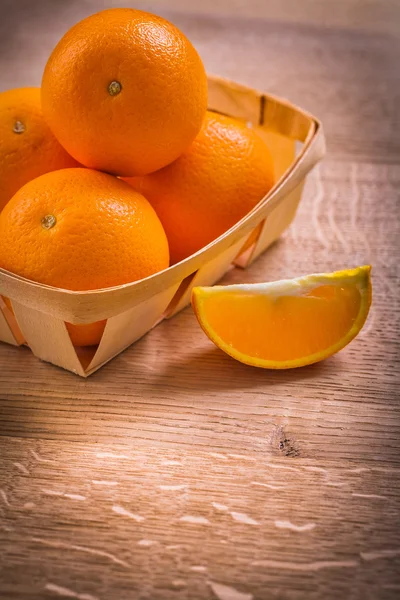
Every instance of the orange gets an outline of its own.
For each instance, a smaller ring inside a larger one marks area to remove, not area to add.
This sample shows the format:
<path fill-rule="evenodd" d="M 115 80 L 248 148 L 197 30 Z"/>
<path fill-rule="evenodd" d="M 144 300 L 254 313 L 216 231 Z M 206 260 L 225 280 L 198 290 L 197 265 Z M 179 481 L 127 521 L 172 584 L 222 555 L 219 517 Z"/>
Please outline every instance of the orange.
<path fill-rule="evenodd" d="M 193 288 L 192 305 L 201 326 L 207 335 L 218 347 L 237 360 L 253 366 L 274 369 L 293 368 L 311 364 L 324 359 L 339 351 L 359 333 L 367 318 L 372 296 L 369 266 L 327 274 L 310 275 L 296 279 L 265 283 Z"/>
<path fill-rule="evenodd" d="M 168 267 L 169 261 L 168 243 L 162 226 L 154 210 L 146 199 L 124 182 L 112 176 L 89 169 L 65 169 L 44 175 L 26 184 L 11 200 L 0 215 L 0 267 L 18 275 L 37 282 L 69 290 L 90 290 L 120 285 L 144 278 Z M 86 326 L 70 326 L 69 330 L 77 334 L 73 341 L 77 345 L 98 342 L 101 335 L 101 324 L 90 325 L 90 336 Z"/>
<path fill-rule="evenodd" d="M 187 38 L 174 26 L 163 18 L 139 10 L 118 8 L 105 10 L 89 17 L 73 26 L 60 41 L 50 56 L 44 72 L 42 84 L 42 99 L 44 114 L 56 136 L 69 153 L 86 166 L 121 175 L 144 174 L 163 167 L 177 158 L 190 144 L 200 130 L 207 106 L 207 83 L 205 71 L 199 55 Z"/>
<path fill-rule="evenodd" d="M 127 179 L 129 183 L 142 192 L 152 204 L 162 222 L 170 244 L 171 262 L 176 263 L 201 249 L 233 226 L 253 208 L 272 187 L 274 179 L 272 158 L 266 145 L 256 133 L 244 123 L 226 116 L 208 112 L 202 130 L 190 148 L 172 164 L 157 172 L 141 178 Z"/>
<path fill-rule="evenodd" d="M 0 93 L 0 212 L 15 193 L 27 182 L 45 173 L 59 169 L 79 166 L 77 162 L 69 155 L 59 143 L 44 120 L 42 113 L 39 88 L 19 88 Z"/>

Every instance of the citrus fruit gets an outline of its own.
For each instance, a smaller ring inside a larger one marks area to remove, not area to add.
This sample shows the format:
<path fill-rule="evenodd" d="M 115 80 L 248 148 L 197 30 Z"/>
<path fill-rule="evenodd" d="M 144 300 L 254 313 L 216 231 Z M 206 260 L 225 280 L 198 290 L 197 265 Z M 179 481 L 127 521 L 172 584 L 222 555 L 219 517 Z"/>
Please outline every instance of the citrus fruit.
<path fill-rule="evenodd" d="M 102 11 L 83 20 L 69 30 L 54 49 L 45 68 L 42 83 L 42 101 L 44 114 L 56 136 L 69 153 L 86 166 L 121 175 L 131 175 L 147 173 L 163 167 L 177 158 L 190 144 L 200 130 L 207 106 L 207 79 L 201 59 L 189 40 L 174 26 L 163 18 L 138 10 L 117 8 Z"/>
<path fill-rule="evenodd" d="M 59 143 L 44 120 L 42 113 L 39 88 L 17 88 L 0 93 L 0 212 L 16 192 L 21 187 L 30 180 L 50 171 L 65 168 L 79 166 L 77 162 L 69 155 Z"/>
<path fill-rule="evenodd" d="M 97 345 L 100 341 L 106 325 L 106 320 L 102 320 L 91 324 L 83 325 L 74 325 L 66 322 L 66 325 L 69 335 L 74 346 L 88 346 Z"/>
<path fill-rule="evenodd" d="M 250 211 L 272 187 L 274 179 L 272 158 L 266 145 L 256 133 L 244 123 L 232 118 L 211 112 L 207 112 L 203 128 L 189 149 L 174 162 L 161 170 L 141 178 L 126 179 L 129 183 L 144 194 L 154 207 L 165 229 L 169 241 L 172 264 L 178 262 L 201 249 L 229 229 Z"/>
<path fill-rule="evenodd" d="M 111 287 L 144 278 L 168 267 L 169 261 L 168 243 L 162 226 L 155 212 L 147 200 L 124 182 L 112 176 L 89 169 L 64 169 L 43 175 L 22 187 L 6 206 L 0 215 L 0 267 L 30 280 L 64 289 L 80 291 Z M 97 335 L 89 335 L 89 329 L 84 326 L 68 326 L 76 335 L 73 341 L 78 345 L 84 345 L 86 335 L 93 344 L 101 338 L 101 325 L 89 326 Z"/>
<path fill-rule="evenodd" d="M 295 279 L 266 283 L 208 287 L 197 287 L 193 289 L 192 304 L 200 324 L 206 334 L 218 347 L 237 360 L 253 366 L 274 369 L 294 368 L 314 363 L 324 359 L 339 351 L 357 335 L 365 323 L 371 302 L 370 266 L 324 274 L 309 275 Z"/>

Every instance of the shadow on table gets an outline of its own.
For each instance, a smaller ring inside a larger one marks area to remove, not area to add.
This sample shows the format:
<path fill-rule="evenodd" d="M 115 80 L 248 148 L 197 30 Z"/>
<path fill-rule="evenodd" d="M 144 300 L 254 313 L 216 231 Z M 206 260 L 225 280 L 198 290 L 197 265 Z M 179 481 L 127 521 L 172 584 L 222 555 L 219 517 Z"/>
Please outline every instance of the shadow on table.
<path fill-rule="evenodd" d="M 182 444 L 186 436 L 200 445 L 235 447 L 240 450 L 257 445 L 262 452 L 271 452 L 270 438 L 275 435 L 277 447 L 290 441 L 290 452 L 293 446 L 288 417 L 307 407 L 315 415 L 320 410 L 322 381 L 340 379 L 342 358 L 334 357 L 325 362 L 297 369 L 276 371 L 254 368 L 236 361 L 211 344 L 196 327 L 192 328 L 192 315 L 182 314 L 181 322 L 192 330 L 191 345 L 178 351 L 177 340 L 182 334 L 171 324 L 159 327 L 86 380 L 39 361 L 26 349 L 9 349 L 8 362 L 11 377 L 3 380 L 4 389 L 0 393 L 0 436 L 23 437 L 131 444 L 157 443 Z M 288 426 L 289 439 L 280 425 Z"/>
<path fill-rule="evenodd" d="M 294 384 L 300 384 L 316 377 L 325 376 L 331 371 L 335 370 L 337 374 L 338 365 L 336 357 L 324 362 L 300 368 L 284 370 L 272 370 L 253 367 L 237 361 L 217 348 L 213 347 L 191 353 L 186 357 L 169 363 L 151 377 L 149 383 L 153 385 L 170 385 L 172 381 L 175 387 L 181 386 L 185 389 L 191 388 L 206 391 L 231 390 L 266 388 L 277 385 Z"/>

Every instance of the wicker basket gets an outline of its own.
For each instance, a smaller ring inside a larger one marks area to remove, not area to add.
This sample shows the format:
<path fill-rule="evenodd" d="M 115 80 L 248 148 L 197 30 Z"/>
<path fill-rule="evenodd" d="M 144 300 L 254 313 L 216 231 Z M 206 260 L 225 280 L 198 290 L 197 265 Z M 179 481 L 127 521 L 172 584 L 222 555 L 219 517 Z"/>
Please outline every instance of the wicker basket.
<path fill-rule="evenodd" d="M 74 292 L 35 283 L 0 269 L 0 336 L 0 341 L 15 345 L 27 344 L 37 357 L 71 371 L 86 378 L 142 336 L 163 319 L 171 317 L 187 305 L 194 285 L 212 285 L 223 276 L 232 265 L 246 267 L 276 239 L 292 221 L 299 203 L 306 175 L 323 156 L 325 148 L 321 124 L 314 118 L 288 102 L 229 81 L 209 76 L 209 109 L 251 122 L 261 136 L 268 144 L 274 156 L 277 183 L 267 195 L 248 215 L 222 236 L 194 255 L 160 273 L 136 282 L 112 288 L 83 292 Z M 84 324 L 104 319 L 108 320 L 99 346 L 95 348 L 76 348 L 72 345 L 65 323 Z M 6 306 L 1 296 L 9 298 L 13 306 L 14 316 Z"/>

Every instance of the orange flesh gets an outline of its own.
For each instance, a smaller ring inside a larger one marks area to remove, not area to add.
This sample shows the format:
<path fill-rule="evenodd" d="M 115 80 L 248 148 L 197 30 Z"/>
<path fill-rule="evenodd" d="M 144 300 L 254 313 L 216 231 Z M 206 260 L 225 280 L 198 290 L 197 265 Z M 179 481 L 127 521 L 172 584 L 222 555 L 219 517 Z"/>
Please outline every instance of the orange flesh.
<path fill-rule="evenodd" d="M 325 285 L 314 289 L 303 296 L 284 296 L 273 298 L 259 294 L 240 294 L 233 292 L 215 295 L 211 294 L 202 300 L 202 311 L 206 318 L 210 327 L 225 343 L 244 355 L 272 361 L 285 361 L 294 360 L 320 352 L 334 345 L 348 333 L 355 321 L 360 310 L 361 296 L 356 286 L 339 286 Z"/>

